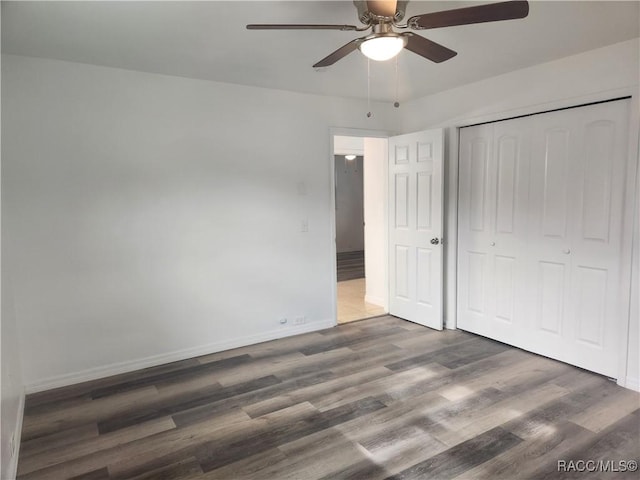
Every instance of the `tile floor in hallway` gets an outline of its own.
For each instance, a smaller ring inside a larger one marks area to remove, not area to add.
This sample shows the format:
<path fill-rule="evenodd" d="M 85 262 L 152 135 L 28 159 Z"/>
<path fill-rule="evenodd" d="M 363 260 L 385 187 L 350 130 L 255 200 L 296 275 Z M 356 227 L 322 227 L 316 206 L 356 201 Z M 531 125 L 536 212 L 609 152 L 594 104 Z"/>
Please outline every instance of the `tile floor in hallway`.
<path fill-rule="evenodd" d="M 337 294 L 338 300 L 338 323 L 341 324 L 385 314 L 384 308 L 380 306 L 365 302 L 365 278 L 356 279 L 338 282 Z"/>

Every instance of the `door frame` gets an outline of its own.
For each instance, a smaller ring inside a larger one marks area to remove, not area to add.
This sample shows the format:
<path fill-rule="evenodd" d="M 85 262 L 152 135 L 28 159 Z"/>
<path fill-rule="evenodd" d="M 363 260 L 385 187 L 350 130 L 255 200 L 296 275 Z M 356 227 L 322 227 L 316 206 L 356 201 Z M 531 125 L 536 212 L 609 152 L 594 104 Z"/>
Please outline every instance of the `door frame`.
<path fill-rule="evenodd" d="M 445 238 L 446 242 L 445 257 L 445 329 L 457 329 L 457 324 L 458 226 L 459 154 L 459 141 L 461 128 L 481 123 L 500 121 L 519 116 L 540 114 L 549 110 L 577 107 L 586 104 L 611 100 L 622 97 L 630 97 L 630 114 L 628 136 L 627 172 L 623 210 L 622 243 L 621 254 L 623 259 L 632 259 L 632 249 L 634 238 L 634 214 L 638 200 L 636 195 L 640 195 L 636 190 L 640 159 L 640 96 L 637 88 L 629 87 L 535 105 L 530 105 L 518 109 L 462 118 L 446 130 L 450 135 L 444 137 L 449 156 L 445 150 L 445 184 L 447 190 L 445 194 Z M 617 384 L 624 387 L 639 387 L 631 384 L 639 380 L 627 378 L 629 330 L 631 319 L 632 284 L 632 263 L 623 261 L 621 267 L 621 277 L 625 283 L 620 293 L 621 319 L 618 335 L 618 343 L 620 351 Z"/>
<path fill-rule="evenodd" d="M 333 313 L 333 326 L 337 325 L 337 267 L 335 263 L 337 256 L 336 233 L 336 198 L 334 144 L 334 136 L 342 136 L 367 138 L 389 138 L 392 134 L 391 132 L 379 130 L 374 130 L 340 127 L 329 127 L 329 154 L 330 176 L 329 180 L 330 188 L 330 230 L 329 243 L 331 255 L 334 264 L 331 270 L 332 274 L 331 279 L 331 309 Z M 386 283 L 388 283 L 388 248 L 385 248 L 384 268 Z M 385 208 L 384 216 L 386 225 L 388 218 L 387 209 Z M 384 186 L 385 192 L 389 185 Z M 389 242 L 386 238 L 384 242 Z M 386 167 L 388 172 L 388 164 Z"/>

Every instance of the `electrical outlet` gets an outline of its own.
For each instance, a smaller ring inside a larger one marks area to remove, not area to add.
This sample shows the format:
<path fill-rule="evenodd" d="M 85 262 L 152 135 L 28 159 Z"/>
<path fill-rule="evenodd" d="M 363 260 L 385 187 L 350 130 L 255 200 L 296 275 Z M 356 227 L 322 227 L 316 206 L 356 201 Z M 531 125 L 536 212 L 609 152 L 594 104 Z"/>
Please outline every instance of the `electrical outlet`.
<path fill-rule="evenodd" d="M 306 316 L 295 317 L 294 324 L 296 325 L 300 325 L 305 324 L 307 320 Z"/>

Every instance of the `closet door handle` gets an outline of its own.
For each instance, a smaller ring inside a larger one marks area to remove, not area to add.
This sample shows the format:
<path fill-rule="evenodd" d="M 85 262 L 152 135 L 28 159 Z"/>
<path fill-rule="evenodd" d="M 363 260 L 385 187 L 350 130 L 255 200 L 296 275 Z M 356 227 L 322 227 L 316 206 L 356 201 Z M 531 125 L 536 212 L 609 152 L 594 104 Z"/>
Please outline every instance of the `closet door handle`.
<path fill-rule="evenodd" d="M 440 243 L 438 238 L 432 238 L 430 241 L 430 243 L 434 245 L 438 245 Z"/>
<path fill-rule="evenodd" d="M 490 242 L 490 246 L 492 246 L 492 247 L 496 245 L 496 243 L 494 242 Z"/>
<path fill-rule="evenodd" d="M 569 248 L 567 248 L 563 250 L 563 253 L 566 254 L 570 254 L 571 252 Z"/>

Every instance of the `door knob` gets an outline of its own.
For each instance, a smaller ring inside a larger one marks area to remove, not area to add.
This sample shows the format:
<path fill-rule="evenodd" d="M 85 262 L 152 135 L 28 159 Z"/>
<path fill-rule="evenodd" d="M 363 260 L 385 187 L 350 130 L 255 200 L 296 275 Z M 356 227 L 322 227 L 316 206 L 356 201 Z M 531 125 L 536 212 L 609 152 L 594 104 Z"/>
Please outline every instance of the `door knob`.
<path fill-rule="evenodd" d="M 567 248 L 563 250 L 563 253 L 568 254 L 572 253 L 571 252 L 569 248 Z"/>
<path fill-rule="evenodd" d="M 432 238 L 430 241 L 430 243 L 434 245 L 438 245 L 440 243 L 438 238 Z"/>
<path fill-rule="evenodd" d="M 490 242 L 490 246 L 495 246 L 496 245 L 495 242 Z"/>

